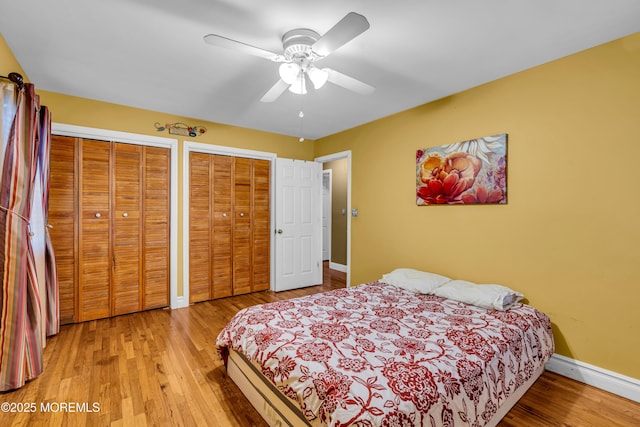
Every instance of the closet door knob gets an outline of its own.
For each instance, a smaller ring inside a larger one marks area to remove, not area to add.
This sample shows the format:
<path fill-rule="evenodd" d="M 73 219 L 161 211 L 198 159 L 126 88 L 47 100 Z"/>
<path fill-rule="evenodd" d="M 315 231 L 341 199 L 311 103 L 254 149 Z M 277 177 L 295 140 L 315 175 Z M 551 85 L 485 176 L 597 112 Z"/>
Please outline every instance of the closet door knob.
<path fill-rule="evenodd" d="M 242 212 L 238 215 L 240 215 L 240 217 L 244 217 L 244 213 Z"/>
<path fill-rule="evenodd" d="M 221 216 L 226 218 L 227 217 L 227 213 L 226 212 L 222 214 L 223 215 Z"/>
<path fill-rule="evenodd" d="M 99 212 L 95 214 L 96 219 L 97 218 L 100 218 L 101 216 L 101 215 Z"/>
<path fill-rule="evenodd" d="M 128 213 L 126 212 L 125 212 L 121 215 L 124 217 L 128 217 Z"/>

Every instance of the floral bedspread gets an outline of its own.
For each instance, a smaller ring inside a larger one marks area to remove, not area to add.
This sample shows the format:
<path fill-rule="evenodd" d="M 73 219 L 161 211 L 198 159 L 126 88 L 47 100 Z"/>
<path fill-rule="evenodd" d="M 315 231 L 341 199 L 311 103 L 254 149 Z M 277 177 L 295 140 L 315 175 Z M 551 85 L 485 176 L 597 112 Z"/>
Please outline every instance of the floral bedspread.
<path fill-rule="evenodd" d="M 520 304 L 507 311 L 493 311 L 429 295 L 416 294 L 381 282 L 374 283 L 246 308 L 238 312 L 217 338 L 218 353 L 226 359 L 230 347 L 262 365 L 262 373 L 273 382 L 282 393 L 298 402 L 308 420 L 319 420 L 330 426 L 482 426 L 494 415 L 503 401 L 532 376 L 535 370 L 546 362 L 554 350 L 550 321 L 546 315 L 528 305 Z"/>

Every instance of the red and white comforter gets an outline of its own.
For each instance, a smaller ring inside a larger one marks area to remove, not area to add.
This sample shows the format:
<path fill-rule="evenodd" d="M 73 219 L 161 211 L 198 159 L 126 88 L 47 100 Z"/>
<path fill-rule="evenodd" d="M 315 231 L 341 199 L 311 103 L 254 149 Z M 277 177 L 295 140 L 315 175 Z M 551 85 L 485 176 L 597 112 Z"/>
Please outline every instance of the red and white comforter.
<path fill-rule="evenodd" d="M 552 355 L 554 348 L 549 318 L 530 306 L 519 304 L 507 311 L 493 311 L 429 295 L 416 294 L 381 282 L 374 283 L 246 308 L 238 312 L 217 338 L 218 351 L 224 359 L 230 347 L 262 365 L 262 373 L 273 382 L 282 393 L 298 402 L 308 420 L 320 420 L 330 426 L 381 426 L 456 425 L 483 426 L 495 413 L 497 408 Z"/>

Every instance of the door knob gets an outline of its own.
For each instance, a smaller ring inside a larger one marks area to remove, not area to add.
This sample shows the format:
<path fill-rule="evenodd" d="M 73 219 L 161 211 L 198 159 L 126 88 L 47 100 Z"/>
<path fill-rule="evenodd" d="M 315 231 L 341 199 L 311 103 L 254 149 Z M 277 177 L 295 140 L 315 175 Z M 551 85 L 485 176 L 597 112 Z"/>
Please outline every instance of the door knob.
<path fill-rule="evenodd" d="M 277 229 L 276 232 L 278 234 L 282 234 L 283 232 L 283 230 L 281 229 Z"/>
<path fill-rule="evenodd" d="M 99 212 L 95 214 L 96 219 L 97 218 L 100 218 L 101 216 L 101 215 Z"/>
<path fill-rule="evenodd" d="M 128 217 L 128 213 L 126 212 L 125 212 L 121 215 L 124 217 Z"/>

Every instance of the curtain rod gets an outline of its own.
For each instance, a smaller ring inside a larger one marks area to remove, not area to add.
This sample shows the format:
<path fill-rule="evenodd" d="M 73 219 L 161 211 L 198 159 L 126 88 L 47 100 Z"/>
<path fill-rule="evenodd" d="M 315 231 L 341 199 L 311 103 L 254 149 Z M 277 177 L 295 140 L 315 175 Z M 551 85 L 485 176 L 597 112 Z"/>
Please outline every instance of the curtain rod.
<path fill-rule="evenodd" d="M 12 72 L 7 76 L 1 76 L 0 74 L 0 78 L 9 80 L 14 83 L 18 85 L 19 88 L 22 88 L 23 84 L 24 84 L 22 75 L 16 72 Z"/>

